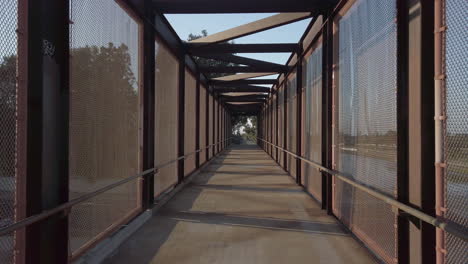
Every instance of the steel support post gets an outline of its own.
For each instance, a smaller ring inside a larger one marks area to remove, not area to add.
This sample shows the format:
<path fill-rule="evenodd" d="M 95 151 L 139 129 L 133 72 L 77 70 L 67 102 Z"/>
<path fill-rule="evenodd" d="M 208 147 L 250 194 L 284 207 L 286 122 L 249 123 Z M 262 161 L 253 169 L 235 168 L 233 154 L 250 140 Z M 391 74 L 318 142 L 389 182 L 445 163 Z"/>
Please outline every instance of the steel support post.
<path fill-rule="evenodd" d="M 409 199 L 408 195 L 409 191 L 408 170 L 408 106 L 409 102 L 408 97 L 408 36 L 408 1 L 404 0 L 397 0 L 397 78 L 397 165 L 397 200 L 403 203 L 408 203 Z M 398 241 L 397 246 L 398 258 L 398 262 L 402 264 L 409 263 L 409 221 L 404 215 L 398 212 L 397 219 L 397 231 Z"/>
<path fill-rule="evenodd" d="M 179 62 L 178 79 L 179 77 L 178 86 L 178 128 L 177 132 L 178 136 L 178 143 L 177 141 L 178 149 L 177 156 L 179 157 L 184 156 L 184 147 L 185 141 L 184 143 L 185 131 L 185 53 L 180 53 L 178 57 Z M 184 159 L 180 159 L 178 162 L 178 185 L 182 182 L 184 178 Z"/>
<path fill-rule="evenodd" d="M 205 125 L 205 146 L 205 157 L 206 163 L 209 159 L 209 148 L 206 148 L 209 144 L 209 122 L 210 118 L 209 113 L 209 92 L 208 88 L 206 88 L 205 95 Z"/>
<path fill-rule="evenodd" d="M 284 94 L 283 99 L 284 99 L 283 104 L 283 113 L 284 117 L 283 128 L 283 148 L 287 150 L 288 149 L 287 146 L 288 146 L 287 141 L 287 120 L 288 122 L 287 115 L 287 99 L 288 95 L 287 90 L 287 82 L 285 79 L 284 83 L 284 87 L 283 94 Z M 284 152 L 283 153 L 283 160 L 284 164 L 283 168 L 287 171 L 287 158 L 288 154 Z"/>
<path fill-rule="evenodd" d="M 151 23 L 148 21 L 154 21 L 154 14 L 149 7 L 152 4 L 151 1 L 145 0 L 144 3 L 146 12 L 144 14 L 146 18 L 143 23 L 143 52 L 144 56 L 142 56 L 143 62 L 143 122 L 142 159 L 142 171 L 154 168 L 155 164 L 155 98 L 156 94 L 155 89 L 155 38 L 154 29 Z M 142 208 L 150 208 L 154 202 L 154 173 L 143 177 L 142 186 Z"/>
<path fill-rule="evenodd" d="M 322 50 L 323 54 L 322 59 L 322 136 L 322 164 L 329 169 L 333 169 L 332 148 L 333 141 L 332 134 L 333 112 L 334 111 L 333 104 L 333 66 L 334 58 L 333 60 L 334 53 L 333 22 L 329 20 L 325 24 L 322 32 L 323 38 L 323 46 Z M 322 172 L 322 209 L 327 209 L 327 214 L 332 215 L 333 213 L 332 207 L 333 187 L 333 179 L 331 175 L 326 172 Z"/>
<path fill-rule="evenodd" d="M 299 44 L 300 47 L 297 53 L 296 80 L 296 155 L 302 156 L 302 100 L 303 70 L 302 63 L 303 59 L 302 44 Z M 301 160 L 298 158 L 296 158 L 296 182 L 298 185 L 302 185 L 301 164 Z"/>
<path fill-rule="evenodd" d="M 201 87 L 200 82 L 200 73 L 196 72 L 196 83 L 195 104 L 195 133 L 195 149 L 198 150 L 200 149 L 200 97 L 200 91 Z M 200 166 L 200 152 L 196 152 L 195 155 L 195 164 L 197 170 Z"/>
<path fill-rule="evenodd" d="M 26 205 L 26 216 L 31 216 L 53 208 L 68 201 L 69 158 L 69 3 L 65 1 L 55 1 L 37 0 L 28 2 L 28 30 L 27 122 Z M 68 213 L 61 213 L 26 227 L 26 263 L 45 263 L 49 264 L 67 263 L 69 250 L 68 241 Z"/>

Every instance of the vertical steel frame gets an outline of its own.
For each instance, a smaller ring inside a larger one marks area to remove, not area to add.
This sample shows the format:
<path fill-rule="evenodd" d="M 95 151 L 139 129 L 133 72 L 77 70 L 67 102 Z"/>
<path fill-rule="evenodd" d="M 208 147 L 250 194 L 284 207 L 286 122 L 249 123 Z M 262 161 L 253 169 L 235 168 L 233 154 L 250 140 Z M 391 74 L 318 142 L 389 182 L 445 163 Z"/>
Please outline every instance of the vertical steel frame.
<path fill-rule="evenodd" d="M 209 120 L 210 122 L 209 113 L 209 86 L 206 87 L 205 96 L 205 138 L 205 159 L 206 161 L 205 162 L 209 161 L 209 155 L 210 149 L 206 147 L 209 146 Z"/>
<path fill-rule="evenodd" d="M 434 121 L 434 129 L 435 151 L 434 155 L 435 159 L 435 210 L 438 217 L 444 218 L 446 206 L 445 199 L 445 185 L 444 181 L 445 169 L 444 142 L 444 132 L 445 120 L 444 101 L 445 79 L 446 75 L 444 67 L 445 56 L 444 45 L 446 35 L 445 31 L 447 27 L 445 19 L 445 0 L 435 0 L 434 3 Z M 444 231 L 440 229 L 436 229 L 436 263 L 441 264 L 445 263 L 446 248 Z"/>
<path fill-rule="evenodd" d="M 28 20 L 28 33 L 27 120 L 26 202 L 26 216 L 37 214 L 57 206 L 68 201 L 68 187 L 69 171 L 68 166 L 69 144 L 69 6 L 68 1 L 54 1 L 39 0 L 28 2 Z M 68 263 L 68 218 L 67 214 L 58 214 L 26 227 L 26 263 Z"/>
<path fill-rule="evenodd" d="M 212 124 L 212 131 L 213 141 L 213 145 L 211 149 L 212 149 L 212 155 L 214 158 L 216 147 L 216 128 L 215 124 L 216 124 L 215 120 L 216 116 L 215 104 L 216 98 L 215 100 L 216 94 L 213 92 L 212 96 L 213 100 L 212 106 L 213 106 Z"/>
<path fill-rule="evenodd" d="M 155 36 L 153 26 L 149 21 L 154 21 L 154 14 L 150 10 L 151 1 L 144 0 L 144 4 L 146 7 L 144 12 L 147 19 L 143 19 L 143 52 L 144 56 L 142 56 L 143 62 L 143 96 L 142 100 L 143 104 L 143 128 L 142 157 L 142 171 L 154 168 L 155 164 L 155 98 L 156 94 L 155 89 Z M 144 177 L 142 183 L 142 208 L 150 208 L 154 202 L 154 174 L 151 174 Z"/>
<path fill-rule="evenodd" d="M 15 202 L 16 206 L 15 215 L 15 222 L 24 219 L 27 215 L 27 194 L 26 190 L 27 182 L 27 135 L 28 98 L 28 80 L 29 76 L 28 57 L 29 49 L 28 51 L 29 27 L 28 28 L 29 15 L 28 10 L 29 0 L 18 0 L 18 6 L 18 76 L 17 81 L 18 85 L 17 92 L 17 126 L 16 155 L 17 162 L 16 169 L 16 185 Z M 20 229 L 15 232 L 14 247 L 14 263 L 21 264 L 25 263 L 26 252 L 25 251 L 25 229 Z"/>
<path fill-rule="evenodd" d="M 408 157 L 408 69 L 408 56 L 409 52 L 408 39 L 409 39 L 408 32 L 408 1 L 404 0 L 397 0 L 397 198 L 399 202 L 408 203 L 409 199 Z M 409 263 L 409 224 L 408 219 L 398 211 L 397 220 L 397 238 L 395 242 L 397 246 L 398 263 Z"/>
<path fill-rule="evenodd" d="M 284 114 L 283 123 L 283 148 L 288 150 L 287 145 L 287 100 L 288 96 L 287 89 L 287 81 L 286 78 L 283 84 L 284 85 L 283 94 L 283 100 L 284 98 L 283 105 L 283 116 Z M 284 152 L 283 156 L 284 168 L 287 172 L 288 165 L 287 167 L 287 158 L 288 154 Z"/>
<path fill-rule="evenodd" d="M 279 102 L 278 89 L 275 90 L 276 98 L 276 106 L 274 110 L 276 115 L 275 126 L 276 135 L 275 138 L 275 145 L 279 145 Z M 275 158 L 277 163 L 279 163 L 279 151 L 277 148 L 276 152 L 276 156 Z"/>
<path fill-rule="evenodd" d="M 296 69 L 297 67 L 296 74 L 296 155 L 302 156 L 302 102 L 303 68 L 302 61 L 303 63 L 303 52 L 302 48 L 303 46 L 301 42 L 299 46 L 300 47 L 297 53 L 297 58 L 298 56 Z M 296 158 L 296 182 L 298 185 L 302 185 L 302 178 L 301 171 L 302 173 L 301 164 L 301 160 L 298 158 Z"/>
<path fill-rule="evenodd" d="M 184 142 L 185 132 L 185 66 L 185 54 L 181 51 L 178 57 L 179 62 L 178 67 L 179 65 L 178 78 L 179 78 L 178 85 L 178 128 L 177 132 L 178 136 L 178 149 L 177 156 L 180 157 L 184 156 L 184 148 L 185 140 Z M 184 178 L 184 159 L 178 159 L 178 185 L 182 182 Z"/>
<path fill-rule="evenodd" d="M 200 166 L 200 152 L 198 151 L 200 148 L 200 91 L 201 87 L 200 82 L 200 73 L 197 72 L 195 75 L 196 75 L 196 82 L 195 103 L 195 133 L 195 151 L 196 149 L 195 158 L 195 167 L 197 170 Z"/>
<path fill-rule="evenodd" d="M 327 20 L 322 31 L 323 38 L 322 51 L 322 129 L 322 164 L 329 169 L 333 169 L 332 150 L 332 132 L 333 114 L 334 110 L 333 105 L 333 53 L 334 46 L 333 35 L 333 24 L 332 20 Z M 333 195 L 332 190 L 332 176 L 326 172 L 322 172 L 322 209 L 327 209 L 327 214 L 331 215 L 333 214 L 332 205 L 332 199 Z M 329 13 L 326 18 L 330 18 Z"/>

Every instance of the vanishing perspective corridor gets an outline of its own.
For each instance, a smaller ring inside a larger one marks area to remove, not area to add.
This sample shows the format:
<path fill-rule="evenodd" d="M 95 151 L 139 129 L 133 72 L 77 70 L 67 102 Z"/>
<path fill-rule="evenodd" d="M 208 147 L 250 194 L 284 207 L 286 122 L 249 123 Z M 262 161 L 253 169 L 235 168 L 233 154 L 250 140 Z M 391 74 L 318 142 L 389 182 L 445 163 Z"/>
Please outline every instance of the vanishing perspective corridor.
<path fill-rule="evenodd" d="M 294 180 L 261 149 L 256 145 L 233 145 L 218 156 L 207 166 L 179 193 L 162 208 L 117 250 L 119 251 L 107 263 L 231 263 L 312 263 L 372 263 L 376 262 L 364 247 L 346 231 L 338 221 L 321 210 L 319 204 L 295 184 Z"/>

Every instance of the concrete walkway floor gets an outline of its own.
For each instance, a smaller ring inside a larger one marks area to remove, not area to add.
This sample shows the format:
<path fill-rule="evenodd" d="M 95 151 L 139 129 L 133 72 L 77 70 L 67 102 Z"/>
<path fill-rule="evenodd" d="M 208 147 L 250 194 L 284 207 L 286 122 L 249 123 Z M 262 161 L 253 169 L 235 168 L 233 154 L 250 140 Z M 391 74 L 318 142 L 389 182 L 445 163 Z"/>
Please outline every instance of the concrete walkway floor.
<path fill-rule="evenodd" d="M 230 263 L 243 264 L 310 263 L 375 263 L 375 260 L 362 245 L 349 235 L 333 217 L 327 216 L 315 201 L 302 191 L 286 173 L 261 149 L 252 145 L 232 146 L 219 156 L 185 188 L 170 201 L 138 231 L 122 244 L 118 251 L 107 263 L 137 264 L 142 263 L 185 263 L 189 264 Z"/>

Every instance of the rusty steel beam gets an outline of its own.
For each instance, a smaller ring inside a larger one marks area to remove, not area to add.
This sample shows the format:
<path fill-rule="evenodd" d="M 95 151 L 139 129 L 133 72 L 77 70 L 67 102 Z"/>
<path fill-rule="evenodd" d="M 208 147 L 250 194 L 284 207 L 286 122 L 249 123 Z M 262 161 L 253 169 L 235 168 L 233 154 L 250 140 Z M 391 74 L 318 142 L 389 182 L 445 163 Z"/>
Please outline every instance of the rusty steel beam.
<path fill-rule="evenodd" d="M 185 53 L 180 53 L 178 57 L 179 61 L 178 68 L 178 98 L 179 96 L 178 103 L 178 123 L 177 136 L 178 140 L 177 143 L 177 156 L 180 157 L 184 156 L 184 149 L 185 143 L 184 139 L 185 135 L 185 73 L 186 69 L 185 62 Z M 178 184 L 182 183 L 184 178 L 184 159 L 180 159 L 178 162 L 178 171 L 177 169 L 178 177 Z"/>
<path fill-rule="evenodd" d="M 26 119 L 27 125 L 26 156 L 26 217 L 32 216 L 54 208 L 67 202 L 69 198 L 69 116 L 70 112 L 69 101 L 70 96 L 69 81 L 69 4 L 65 1 L 55 1 L 37 0 L 28 2 L 28 9 L 19 11 L 28 16 L 27 36 L 28 44 L 27 94 Z M 48 263 L 52 264 L 67 263 L 69 250 L 68 214 L 56 214 L 42 221 L 33 223 L 25 228 L 25 263 Z"/>
<path fill-rule="evenodd" d="M 259 73 L 264 72 L 268 73 L 272 72 L 279 73 L 283 73 L 288 71 L 289 67 L 281 65 L 279 66 L 271 66 L 267 65 L 269 66 L 205 66 L 199 67 L 200 72 L 205 73 Z"/>
<path fill-rule="evenodd" d="M 284 13 L 275 15 L 255 21 L 233 28 L 191 41 L 189 43 L 216 43 L 223 42 L 237 38 L 249 35 L 266 30 L 295 22 L 311 17 L 312 14 L 309 12 L 303 12 L 299 13 Z"/>
<path fill-rule="evenodd" d="M 230 81 L 214 80 L 214 79 L 210 81 L 210 84 L 218 86 L 226 86 L 231 87 L 229 86 L 248 85 L 263 84 L 268 85 L 272 85 L 277 83 L 277 79 L 256 79 L 238 80 Z"/>
<path fill-rule="evenodd" d="M 154 13 L 146 11 L 145 14 L 149 20 L 144 20 L 143 25 L 143 68 L 143 121 L 143 136 L 142 153 L 143 171 L 150 169 L 155 167 L 155 103 L 155 98 L 156 94 L 155 89 L 155 35 L 153 27 L 149 21 L 154 21 Z M 154 174 L 150 174 L 142 178 L 142 208 L 150 208 L 154 202 Z M 144 5 L 148 4 L 145 0 Z"/>
<path fill-rule="evenodd" d="M 225 76 L 214 78 L 210 80 L 210 82 L 217 81 L 235 81 L 247 79 L 252 78 L 265 76 L 277 74 L 278 73 L 272 72 L 268 72 L 270 73 L 250 73 L 236 74 Z"/>
<path fill-rule="evenodd" d="M 242 86 L 224 87 L 216 87 L 216 85 L 213 89 L 213 91 L 219 93 L 238 92 L 244 93 L 249 92 L 253 92 L 268 93 L 272 90 L 270 88 L 259 86 L 255 86 L 246 85 Z"/>
<path fill-rule="evenodd" d="M 308 11 L 316 13 L 331 9 L 337 2 L 337 0 L 311 0 L 307 1 L 301 0 L 290 0 L 286 3 L 281 0 L 257 0 L 253 2 L 250 0 L 237 0 L 239 1 L 221 0 L 153 0 L 153 7 L 155 12 L 165 13 L 180 14 L 209 13 L 270 13 L 293 12 L 304 12 Z"/>
<path fill-rule="evenodd" d="M 260 60 L 229 54 L 201 54 L 200 57 L 221 61 L 237 64 L 249 66 L 283 66 L 285 65 L 270 62 L 266 61 Z"/>
<path fill-rule="evenodd" d="M 218 44 L 206 45 L 206 43 L 186 43 L 185 45 L 188 53 L 196 56 L 205 54 L 240 53 L 284 53 L 295 52 L 298 48 L 299 45 L 296 43 L 273 43 L 251 44 Z"/>

